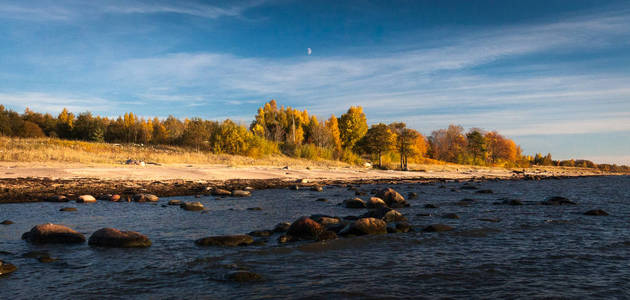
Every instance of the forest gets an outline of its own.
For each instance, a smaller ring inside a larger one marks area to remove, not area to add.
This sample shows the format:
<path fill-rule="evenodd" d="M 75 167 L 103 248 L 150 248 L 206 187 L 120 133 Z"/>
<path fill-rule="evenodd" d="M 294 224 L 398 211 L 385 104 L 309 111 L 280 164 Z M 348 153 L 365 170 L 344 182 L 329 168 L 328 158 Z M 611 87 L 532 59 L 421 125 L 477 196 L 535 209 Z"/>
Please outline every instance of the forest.
<path fill-rule="evenodd" d="M 450 125 L 446 128 L 432 131 L 428 137 L 400 122 L 385 124 L 381 123 L 369 125 L 361 106 L 353 106 L 339 116 L 331 115 L 327 120 L 320 120 L 314 115 L 289 107 L 279 106 L 274 99 L 260 107 L 249 126 L 227 119 L 221 122 L 196 118 L 182 120 L 174 117 L 145 119 L 130 112 L 113 119 L 93 115 L 89 112 L 83 112 L 76 115 L 64 108 L 57 116 L 35 112 L 27 108 L 21 115 L 0 105 L 0 136 L 31 138 L 43 137 L 98 142 L 149 145 L 165 145 L 186 147 L 197 151 L 257 157 L 277 154 L 313 160 L 338 160 L 353 164 L 373 163 L 374 167 L 408 170 L 410 164 L 442 164 L 449 163 L 486 166 L 527 167 L 534 165 L 595 168 L 613 172 L 629 172 L 630 167 L 611 164 L 596 164 L 587 160 L 553 160 L 550 154 L 524 155 L 520 147 L 512 140 L 494 131 L 472 128 L 465 131 L 462 126 Z"/>

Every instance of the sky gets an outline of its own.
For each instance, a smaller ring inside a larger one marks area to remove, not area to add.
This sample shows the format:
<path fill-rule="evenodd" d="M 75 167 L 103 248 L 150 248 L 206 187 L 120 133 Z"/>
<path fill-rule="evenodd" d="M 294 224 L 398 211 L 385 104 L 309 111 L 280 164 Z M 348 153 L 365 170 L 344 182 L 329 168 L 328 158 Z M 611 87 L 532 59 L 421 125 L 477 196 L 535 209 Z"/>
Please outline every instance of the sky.
<path fill-rule="evenodd" d="M 220 120 L 228 118 L 249 124 L 259 106 L 271 99 L 325 118 L 345 112 L 352 105 L 362 105 L 370 123 L 402 121 L 426 135 L 452 124 L 498 131 L 516 141 L 526 154 L 551 152 L 555 159 L 579 158 L 630 165 L 630 1 L 545 0 L 541 1 L 300 1 L 278 0 L 227 1 L 142 1 L 0 0 L 0 104 L 21 113 L 27 106 L 33 110 L 57 114 L 65 107 L 73 111 L 114 117 L 131 111 L 145 117 L 197 117 Z"/>

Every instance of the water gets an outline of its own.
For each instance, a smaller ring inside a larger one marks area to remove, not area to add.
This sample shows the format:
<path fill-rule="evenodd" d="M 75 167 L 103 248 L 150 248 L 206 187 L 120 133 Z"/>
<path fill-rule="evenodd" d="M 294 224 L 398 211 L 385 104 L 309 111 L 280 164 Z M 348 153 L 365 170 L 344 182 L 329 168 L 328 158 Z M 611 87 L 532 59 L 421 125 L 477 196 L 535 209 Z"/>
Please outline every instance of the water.
<path fill-rule="evenodd" d="M 266 245 L 231 248 L 196 247 L 193 240 L 206 236 L 245 233 L 259 229 L 270 229 L 279 222 L 292 221 L 300 216 L 318 213 L 341 216 L 362 214 L 364 210 L 345 209 L 337 204 L 355 194 L 343 187 L 326 187 L 324 192 L 277 190 L 255 191 L 252 197 L 236 199 L 173 197 L 180 200 L 200 201 L 211 210 L 207 213 L 185 211 L 177 207 L 160 207 L 170 199 L 160 199 L 160 204 L 99 202 L 94 204 L 55 203 L 0 204 L 0 220 L 11 219 L 16 224 L 0 227 L 0 252 L 0 258 L 19 266 L 18 271 L 0 279 L 0 299 L 137 298 L 189 298 L 216 299 L 241 298 L 373 298 L 503 298 L 507 297 L 630 298 L 630 177 L 601 177 L 541 181 L 486 182 L 475 184 L 480 188 L 493 190 L 495 194 L 475 194 L 473 190 L 450 191 L 463 183 L 431 184 L 404 184 L 393 187 L 404 195 L 412 191 L 420 194 L 417 200 L 409 200 L 412 207 L 400 209 L 416 229 L 436 222 L 456 226 L 456 231 L 444 233 L 415 232 L 341 239 L 324 243 L 303 242 L 279 246 L 274 235 Z M 87 245 L 32 245 L 20 240 L 21 235 L 35 225 L 48 222 L 64 224 L 87 235 L 105 226 L 137 231 L 150 236 L 154 246 L 146 249 L 109 249 L 93 248 Z M 239 284 L 225 280 L 225 275 L 234 269 L 248 269 L 265 277 L 263 282 Z M 577 206 L 542 206 L 537 203 L 554 194 L 579 202 Z M 51 263 L 41 263 L 32 258 L 22 258 L 22 253 L 47 250 L 58 261 Z M 524 206 L 508 206 L 491 204 L 503 197 L 522 199 Z M 605 217 L 583 216 L 583 212 L 597 207 L 612 214 Z M 464 198 L 477 199 L 471 206 L 458 206 L 454 203 Z M 79 212 L 59 212 L 60 207 L 77 206 Z M 443 213 L 457 213 L 461 219 L 442 219 Z M 480 221 L 479 218 L 501 218 L 498 223 Z M 359 188 L 366 191 L 383 186 L 364 185 Z M 423 209 L 428 202 L 437 205 L 438 209 Z M 261 207 L 263 211 L 248 211 L 247 207 Z M 330 202 L 315 202 L 320 197 L 328 198 Z M 416 216 L 426 212 L 433 216 Z"/>

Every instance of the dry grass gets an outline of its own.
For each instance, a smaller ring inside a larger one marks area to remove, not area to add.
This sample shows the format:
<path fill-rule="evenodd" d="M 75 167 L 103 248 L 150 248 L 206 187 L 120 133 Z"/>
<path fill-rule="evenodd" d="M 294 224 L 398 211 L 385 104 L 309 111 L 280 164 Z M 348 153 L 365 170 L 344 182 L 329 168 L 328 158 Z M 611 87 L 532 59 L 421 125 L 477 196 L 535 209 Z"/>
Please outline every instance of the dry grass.
<path fill-rule="evenodd" d="M 49 138 L 39 138 L 31 139 L 0 137 L 0 161 L 11 162 L 56 162 L 79 163 L 120 164 L 129 159 L 133 159 L 163 164 L 217 164 L 235 166 L 247 166 L 258 165 L 281 166 L 287 165 L 299 166 L 343 167 L 348 165 L 343 162 L 323 160 L 316 161 L 301 159 L 296 159 L 281 155 L 277 155 L 259 158 L 255 158 L 235 155 L 216 154 L 208 152 L 199 152 L 185 148 L 168 146 L 150 146 L 73 141 Z"/>

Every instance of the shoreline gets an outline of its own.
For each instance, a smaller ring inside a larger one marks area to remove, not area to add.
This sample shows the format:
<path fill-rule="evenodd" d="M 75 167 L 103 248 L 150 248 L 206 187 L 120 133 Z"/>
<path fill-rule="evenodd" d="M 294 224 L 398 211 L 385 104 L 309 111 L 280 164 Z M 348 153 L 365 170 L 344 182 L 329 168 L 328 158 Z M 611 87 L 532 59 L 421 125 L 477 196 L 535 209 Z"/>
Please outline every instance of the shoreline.
<path fill-rule="evenodd" d="M 623 175 L 627 174 L 593 172 L 584 169 L 550 168 L 534 168 L 515 170 L 500 168 L 479 167 L 455 165 L 451 166 L 438 166 L 428 165 L 419 171 L 392 171 L 352 168 L 286 168 L 267 166 L 235 167 L 216 165 L 199 166 L 185 165 L 151 166 L 144 167 L 100 165 L 74 165 L 22 163 L 13 163 L 1 162 L 0 170 L 0 203 L 41 202 L 52 196 L 65 195 L 70 200 L 74 200 L 80 195 L 90 194 L 97 198 L 107 194 L 118 194 L 125 198 L 141 193 L 152 194 L 163 197 L 209 195 L 212 189 L 219 188 L 229 190 L 243 189 L 248 186 L 254 189 L 288 188 L 294 186 L 309 188 L 314 185 L 382 184 L 431 183 L 453 181 L 457 182 L 495 180 L 534 180 Z"/>

